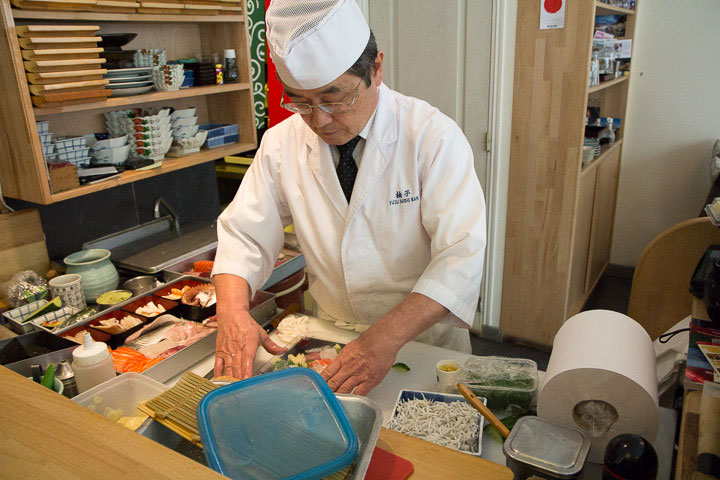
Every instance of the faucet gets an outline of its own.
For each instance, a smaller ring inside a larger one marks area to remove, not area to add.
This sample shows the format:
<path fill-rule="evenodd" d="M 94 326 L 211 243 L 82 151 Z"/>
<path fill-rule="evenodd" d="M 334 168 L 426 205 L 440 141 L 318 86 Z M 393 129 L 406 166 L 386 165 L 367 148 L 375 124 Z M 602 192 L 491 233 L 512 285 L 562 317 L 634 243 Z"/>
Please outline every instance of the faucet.
<path fill-rule="evenodd" d="M 158 197 L 154 203 L 154 218 L 160 218 L 160 204 L 164 205 L 173 220 L 174 227 L 177 233 L 180 233 L 180 223 L 178 215 L 174 211 L 163 197 Z"/>

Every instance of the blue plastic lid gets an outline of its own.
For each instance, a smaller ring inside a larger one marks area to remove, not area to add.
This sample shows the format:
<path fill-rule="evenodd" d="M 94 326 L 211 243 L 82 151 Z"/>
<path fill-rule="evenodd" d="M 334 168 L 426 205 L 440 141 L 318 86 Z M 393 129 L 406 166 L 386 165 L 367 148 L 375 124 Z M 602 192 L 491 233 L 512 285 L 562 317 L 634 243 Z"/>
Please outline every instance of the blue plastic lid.
<path fill-rule="evenodd" d="M 204 451 L 210 467 L 222 474 L 235 479 L 320 479 L 344 468 L 354 461 L 358 452 L 358 439 L 339 401 L 319 374 L 307 368 L 291 368 L 254 377 L 213 390 L 202 399 L 197 410 L 197 420 Z"/>

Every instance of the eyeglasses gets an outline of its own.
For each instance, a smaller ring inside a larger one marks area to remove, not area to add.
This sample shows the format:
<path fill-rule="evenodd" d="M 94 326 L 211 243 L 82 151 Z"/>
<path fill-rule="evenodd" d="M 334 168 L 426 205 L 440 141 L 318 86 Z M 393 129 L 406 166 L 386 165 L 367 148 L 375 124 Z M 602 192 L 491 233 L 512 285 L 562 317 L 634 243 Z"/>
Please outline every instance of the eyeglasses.
<path fill-rule="evenodd" d="M 357 98 L 362 80 L 361 79 L 351 100 L 349 103 L 322 103 L 317 105 L 313 105 L 304 103 L 284 103 L 285 95 L 284 90 L 281 99 L 280 106 L 294 113 L 298 113 L 302 115 L 311 114 L 314 108 L 318 108 L 324 112 L 332 115 L 345 113 L 349 111 Z"/>

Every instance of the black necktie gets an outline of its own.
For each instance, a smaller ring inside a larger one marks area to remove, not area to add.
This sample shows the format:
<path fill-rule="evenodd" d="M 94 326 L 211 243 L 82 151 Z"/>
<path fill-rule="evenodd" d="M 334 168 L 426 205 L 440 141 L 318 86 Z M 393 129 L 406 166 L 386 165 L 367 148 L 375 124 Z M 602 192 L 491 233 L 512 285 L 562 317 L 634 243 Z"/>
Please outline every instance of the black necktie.
<path fill-rule="evenodd" d="M 338 149 L 340 153 L 340 159 L 336 170 L 340 184 L 348 202 L 350 202 L 353 186 L 358 172 L 358 168 L 352 154 L 358 143 L 361 137 L 357 136 L 344 145 L 339 145 Z"/>

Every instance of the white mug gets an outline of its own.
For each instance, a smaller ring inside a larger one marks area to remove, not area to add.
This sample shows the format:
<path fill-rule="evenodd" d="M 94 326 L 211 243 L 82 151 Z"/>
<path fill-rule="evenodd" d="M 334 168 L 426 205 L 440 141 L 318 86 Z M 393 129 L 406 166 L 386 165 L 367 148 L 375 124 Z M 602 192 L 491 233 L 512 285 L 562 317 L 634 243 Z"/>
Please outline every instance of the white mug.
<path fill-rule="evenodd" d="M 81 280 L 80 274 L 66 274 L 54 278 L 49 281 L 50 290 L 53 297 L 61 297 L 64 306 L 72 306 L 81 310 L 86 307 L 86 303 Z"/>

